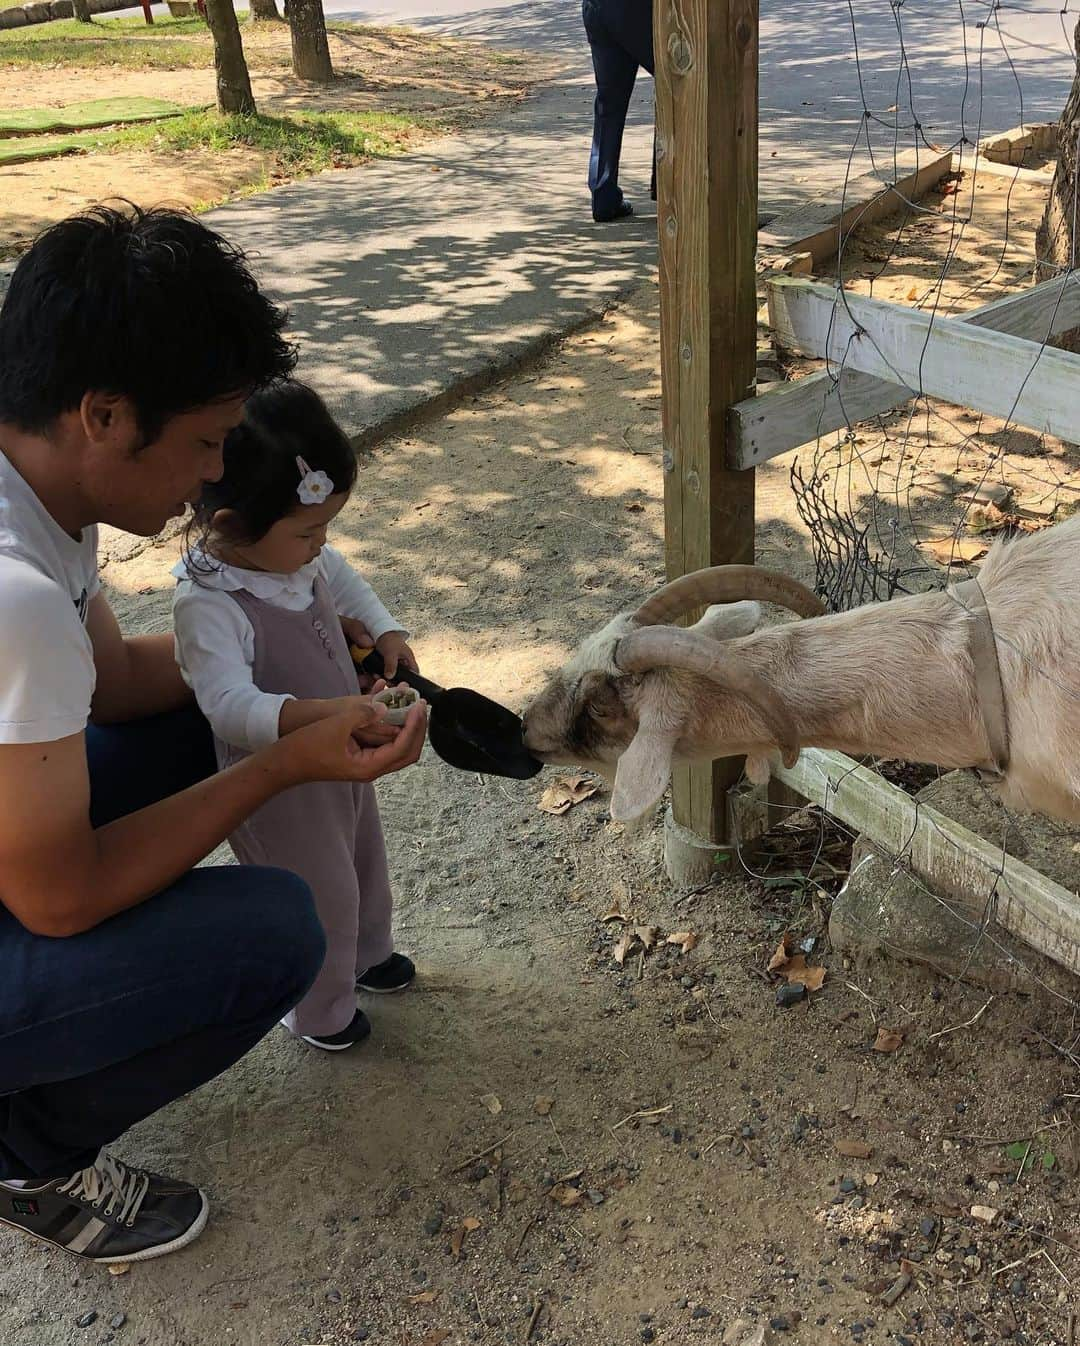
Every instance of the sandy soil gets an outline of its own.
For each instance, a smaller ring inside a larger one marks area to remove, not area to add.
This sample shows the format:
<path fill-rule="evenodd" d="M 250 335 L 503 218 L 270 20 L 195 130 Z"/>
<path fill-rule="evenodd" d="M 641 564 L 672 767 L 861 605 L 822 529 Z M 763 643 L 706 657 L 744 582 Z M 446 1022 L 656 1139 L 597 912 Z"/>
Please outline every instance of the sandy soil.
<path fill-rule="evenodd" d="M 332 86 L 305 85 L 293 79 L 289 67 L 289 36 L 286 24 L 246 27 L 244 37 L 257 107 L 269 116 L 301 111 L 385 111 L 437 118 L 440 125 L 462 128 L 492 114 L 509 100 L 515 100 L 550 70 L 551 62 L 540 54 L 494 52 L 480 44 L 424 36 L 401 29 L 359 29 L 354 33 L 330 33 L 331 54 L 338 77 Z M 151 151 L 86 154 L 0 168 L 0 256 L 26 242 L 44 225 L 98 200 L 119 196 L 146 204 L 167 204 L 195 208 L 219 202 L 274 175 L 275 165 L 268 155 L 238 150 L 224 153 Z M 118 94 L 164 98 L 184 106 L 210 106 L 216 98 L 211 48 L 206 68 L 173 70 L 2 68 L 0 108 L 60 105 Z M 417 127 L 402 134 L 403 146 L 429 138 L 432 133 Z"/>
<path fill-rule="evenodd" d="M 1074 1039 L 1073 1006 L 1045 997 L 997 996 L 970 1027 L 987 994 L 888 964 L 849 966 L 823 935 L 830 885 L 804 879 L 820 835 L 812 817 L 771 842 L 774 855 L 704 891 L 675 892 L 662 871 L 659 820 L 630 836 L 607 820 L 603 791 L 558 819 L 536 810 L 548 775 L 526 785 L 457 775 L 428 753 L 417 768 L 382 783 L 381 795 L 398 895 L 398 942 L 421 967 L 415 991 L 369 1005 L 375 1035 L 362 1050 L 326 1058 L 276 1032 L 228 1075 L 130 1133 L 123 1154 L 204 1182 L 215 1205 L 209 1232 L 191 1250 L 116 1278 L 0 1235 L 0 1339 L 27 1346 L 117 1341 L 149 1346 L 342 1346 L 355 1340 L 394 1346 L 719 1342 L 738 1316 L 769 1325 L 770 1340 L 936 1346 L 971 1341 L 1066 1346 L 1076 1305 L 1079 1146 L 1075 1063 L 1053 1048 Z M 336 539 L 413 629 L 424 667 L 444 684 L 467 683 L 518 706 L 578 636 L 654 585 L 663 564 L 656 292 L 649 289 L 526 373 L 374 452 Z M 175 542 L 142 548 L 109 537 L 105 581 L 128 629 L 166 629 Z M 812 561 L 787 485 L 786 463 L 761 471 L 761 556 L 807 577 Z M 780 1012 L 765 967 L 784 929 L 807 938 L 829 974 L 810 1004 Z M 667 945 L 617 964 L 615 905 L 637 925 L 697 935 L 693 949 Z M 909 287 L 941 240 L 941 219 L 897 265 L 896 285 Z M 1022 1170 L 1004 1146 L 1034 1137 L 1054 1166 Z M 898 1052 L 872 1050 L 879 1026 L 903 1033 Z M 830 840 L 824 856 L 842 871 L 845 848 Z M 977 1204 L 1000 1212 L 990 1225 L 969 1214 Z"/>

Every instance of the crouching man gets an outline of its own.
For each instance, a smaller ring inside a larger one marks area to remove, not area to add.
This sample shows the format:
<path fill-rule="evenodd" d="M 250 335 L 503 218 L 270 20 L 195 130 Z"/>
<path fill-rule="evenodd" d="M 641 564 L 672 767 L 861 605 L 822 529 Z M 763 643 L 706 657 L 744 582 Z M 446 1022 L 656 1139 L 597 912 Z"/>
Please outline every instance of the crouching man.
<path fill-rule="evenodd" d="M 193 868 L 272 795 L 308 780 L 373 780 L 416 761 L 425 734 L 421 707 L 400 731 L 381 724 L 370 706 L 303 728 L 228 770 L 216 774 L 210 735 L 177 671 L 171 635 L 124 638 L 98 582 L 96 524 L 104 522 L 141 536 L 153 535 L 222 472 L 222 443 L 252 391 L 289 372 L 296 357 L 281 335 L 285 316 L 261 295 L 241 256 L 194 219 L 174 212 L 98 209 L 50 228 L 20 261 L 0 316 L 0 1222 L 73 1253 L 100 1262 L 144 1260 L 186 1246 L 207 1223 L 207 1200 L 196 1186 L 123 1164 L 103 1148 L 137 1122 L 231 1066 L 301 998 L 321 966 L 325 942 L 307 887 L 289 872 L 255 867 Z"/>

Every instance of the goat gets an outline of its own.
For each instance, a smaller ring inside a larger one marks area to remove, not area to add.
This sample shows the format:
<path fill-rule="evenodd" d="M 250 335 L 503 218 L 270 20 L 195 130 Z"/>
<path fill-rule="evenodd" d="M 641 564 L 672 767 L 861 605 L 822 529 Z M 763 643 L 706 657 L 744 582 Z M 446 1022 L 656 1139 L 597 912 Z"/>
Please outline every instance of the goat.
<path fill-rule="evenodd" d="M 826 616 L 819 598 L 792 579 L 751 566 L 720 566 L 666 584 L 634 612 L 619 615 L 586 641 L 525 710 L 525 746 L 547 763 L 587 765 L 614 779 L 610 814 L 622 822 L 638 817 L 660 800 L 674 763 L 745 755 L 750 779 L 764 782 L 776 753 L 790 766 L 804 745 L 838 749 L 853 756 L 897 757 L 951 768 L 994 768 L 994 752 L 980 706 L 971 642 L 975 609 L 949 591 L 925 592 Z M 1080 823 L 1080 516 L 1043 532 L 993 546 L 978 576 L 996 641 L 1010 752 L 998 789 L 1006 805 Z M 759 600 L 779 603 L 806 619 L 757 630 L 762 616 Z M 698 623 L 685 629 L 666 624 L 707 603 L 712 604 Z"/>

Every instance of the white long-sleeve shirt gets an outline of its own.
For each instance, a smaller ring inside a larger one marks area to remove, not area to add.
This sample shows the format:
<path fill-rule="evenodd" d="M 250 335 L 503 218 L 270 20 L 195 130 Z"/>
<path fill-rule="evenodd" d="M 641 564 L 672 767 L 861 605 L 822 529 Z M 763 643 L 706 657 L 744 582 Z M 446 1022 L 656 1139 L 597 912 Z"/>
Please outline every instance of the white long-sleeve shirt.
<path fill-rule="evenodd" d="M 405 631 L 380 601 L 372 588 L 331 546 L 324 546 L 318 558 L 293 574 L 273 574 L 209 562 L 208 573 L 197 570 L 198 579 L 191 579 L 186 557 L 171 572 L 179 579 L 173 602 L 176 656 L 183 678 L 194 692 L 200 708 L 221 740 L 252 752 L 277 740 L 282 703 L 294 697 L 263 692 L 253 684 L 254 632 L 251 622 L 229 592 L 244 589 L 261 600 L 292 611 L 305 611 L 313 601 L 316 574 L 326 582 L 338 614 L 362 621 L 375 639 L 390 631 Z M 197 565 L 204 559 L 196 553 L 193 559 Z"/>

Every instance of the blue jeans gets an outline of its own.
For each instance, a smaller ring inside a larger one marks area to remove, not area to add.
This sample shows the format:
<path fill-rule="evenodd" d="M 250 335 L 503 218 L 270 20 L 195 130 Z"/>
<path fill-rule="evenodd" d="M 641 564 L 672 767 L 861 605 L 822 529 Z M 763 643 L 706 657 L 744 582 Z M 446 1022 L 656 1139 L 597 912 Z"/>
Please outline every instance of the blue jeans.
<path fill-rule="evenodd" d="M 70 1176 L 133 1124 L 221 1073 L 248 1051 L 304 995 L 321 966 L 326 946 L 308 888 L 298 877 L 283 870 L 234 866 L 193 870 L 163 892 L 77 936 L 55 939 L 31 934 L 0 904 L 0 1178 L 49 1179 Z M 187 710 L 124 725 L 86 730 L 94 823 L 96 827 L 181 790 L 216 770 L 209 728 L 197 711 Z"/>
<path fill-rule="evenodd" d="M 590 46 L 597 90 L 594 108 L 594 128 L 589 167 L 589 183 L 594 216 L 610 216 L 622 204 L 623 194 L 617 182 L 625 122 L 638 68 L 654 74 L 654 60 L 651 0 L 583 0 L 583 20 Z M 652 192 L 655 197 L 655 148 Z"/>

